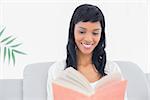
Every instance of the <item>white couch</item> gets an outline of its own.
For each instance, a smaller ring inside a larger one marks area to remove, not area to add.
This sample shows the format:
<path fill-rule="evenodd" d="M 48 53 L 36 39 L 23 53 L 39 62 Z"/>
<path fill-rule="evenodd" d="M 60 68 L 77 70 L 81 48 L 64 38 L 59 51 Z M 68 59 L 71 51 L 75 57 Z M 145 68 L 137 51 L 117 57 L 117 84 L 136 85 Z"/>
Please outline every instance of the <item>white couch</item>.
<path fill-rule="evenodd" d="M 24 78 L 22 79 L 0 79 L 0 100 L 46 100 L 47 95 L 46 92 L 47 73 L 49 68 L 53 63 L 54 62 L 46 62 L 44 63 L 38 63 L 27 65 L 24 70 Z M 143 73 L 141 69 L 135 63 L 122 61 L 116 61 L 118 65 L 119 65 L 124 76 L 128 81 L 127 94 L 128 100 L 150 100 L 150 96 L 148 99 L 148 95 L 150 95 L 150 74 L 147 74 Z"/>

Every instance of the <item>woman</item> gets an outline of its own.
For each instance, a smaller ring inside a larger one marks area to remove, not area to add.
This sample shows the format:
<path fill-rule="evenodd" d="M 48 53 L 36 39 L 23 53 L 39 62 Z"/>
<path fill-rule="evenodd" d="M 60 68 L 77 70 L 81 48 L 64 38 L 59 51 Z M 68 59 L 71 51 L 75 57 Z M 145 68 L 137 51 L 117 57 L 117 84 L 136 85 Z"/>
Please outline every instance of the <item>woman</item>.
<path fill-rule="evenodd" d="M 75 9 L 70 22 L 69 34 L 67 48 L 67 57 L 65 61 L 62 61 L 54 63 L 50 68 L 48 73 L 47 90 L 48 100 L 53 100 L 53 92 L 51 88 L 51 81 L 55 79 L 59 76 L 60 72 L 71 66 L 72 67 L 78 71 L 87 78 L 93 88 L 95 88 L 97 81 L 101 79 L 104 76 L 112 73 L 116 71 L 121 72 L 119 68 L 116 63 L 112 62 L 106 60 L 105 43 L 105 23 L 104 16 L 101 10 L 96 6 L 88 4 L 84 4 L 79 6 Z"/>

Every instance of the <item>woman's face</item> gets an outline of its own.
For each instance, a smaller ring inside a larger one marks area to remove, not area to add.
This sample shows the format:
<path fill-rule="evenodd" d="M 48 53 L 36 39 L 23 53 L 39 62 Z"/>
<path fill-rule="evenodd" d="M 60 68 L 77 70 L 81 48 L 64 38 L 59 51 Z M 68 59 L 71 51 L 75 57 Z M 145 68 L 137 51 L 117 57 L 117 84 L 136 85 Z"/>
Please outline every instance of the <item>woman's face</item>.
<path fill-rule="evenodd" d="M 80 52 L 86 55 L 92 54 L 92 52 L 99 42 L 100 40 L 101 34 L 101 30 L 102 30 L 100 22 L 99 21 L 97 22 L 79 22 L 76 24 L 75 25 L 74 32 L 75 42 L 77 47 L 79 51 Z"/>

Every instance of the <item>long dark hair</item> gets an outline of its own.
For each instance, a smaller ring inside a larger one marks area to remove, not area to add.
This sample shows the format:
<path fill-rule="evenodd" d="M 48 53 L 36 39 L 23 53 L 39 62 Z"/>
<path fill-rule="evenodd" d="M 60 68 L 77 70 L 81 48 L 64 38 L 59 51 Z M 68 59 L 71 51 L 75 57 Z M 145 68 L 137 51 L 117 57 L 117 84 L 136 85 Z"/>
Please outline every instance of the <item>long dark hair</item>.
<path fill-rule="evenodd" d="M 67 48 L 67 54 L 66 63 L 66 67 L 64 68 L 73 67 L 75 69 L 77 69 L 77 60 L 75 47 L 76 43 L 75 45 L 74 30 L 75 24 L 76 24 L 81 21 L 84 22 L 95 22 L 99 21 L 101 24 L 102 29 L 101 34 L 100 40 L 98 44 L 95 48 L 92 55 L 92 62 L 95 66 L 98 71 L 102 76 L 106 75 L 104 71 L 105 66 L 106 62 L 106 58 L 105 45 L 105 21 L 104 16 L 101 10 L 96 6 L 89 4 L 83 4 L 79 6 L 78 6 L 75 10 L 72 16 L 70 23 L 69 32 Z"/>

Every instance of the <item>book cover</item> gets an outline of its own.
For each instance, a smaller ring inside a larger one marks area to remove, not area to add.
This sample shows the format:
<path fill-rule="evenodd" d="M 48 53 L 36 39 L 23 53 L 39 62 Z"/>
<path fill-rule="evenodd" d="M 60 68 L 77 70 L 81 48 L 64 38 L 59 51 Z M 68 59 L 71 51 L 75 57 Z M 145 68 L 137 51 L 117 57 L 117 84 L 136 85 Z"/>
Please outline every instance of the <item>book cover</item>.
<path fill-rule="evenodd" d="M 96 87 L 95 89 L 91 87 L 90 82 L 79 72 L 73 68 L 71 67 L 68 68 L 62 72 L 58 78 L 52 81 L 52 87 L 54 98 L 54 100 L 124 100 L 125 93 L 127 82 L 126 80 L 122 80 L 121 78 L 121 74 L 119 73 L 113 73 L 109 75 L 107 75 L 101 78 L 96 85 Z"/>

